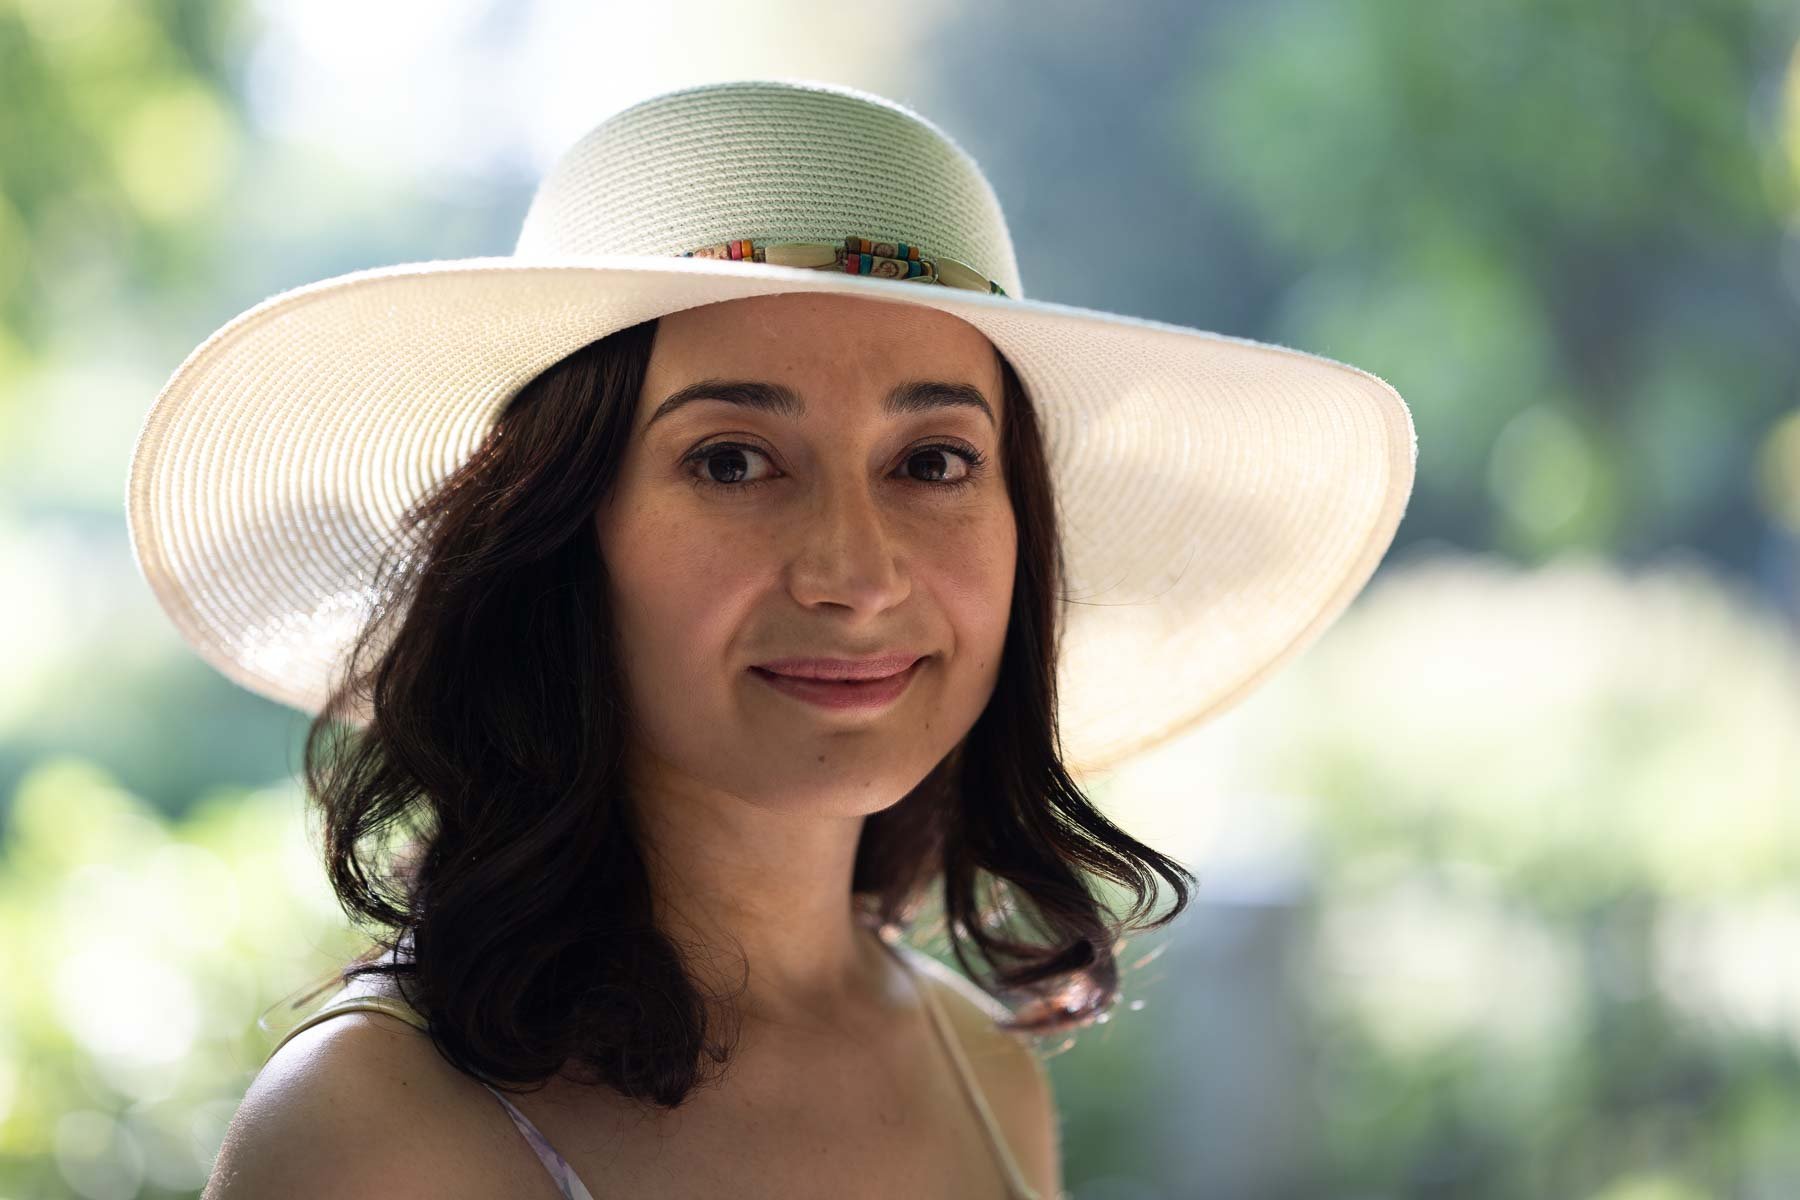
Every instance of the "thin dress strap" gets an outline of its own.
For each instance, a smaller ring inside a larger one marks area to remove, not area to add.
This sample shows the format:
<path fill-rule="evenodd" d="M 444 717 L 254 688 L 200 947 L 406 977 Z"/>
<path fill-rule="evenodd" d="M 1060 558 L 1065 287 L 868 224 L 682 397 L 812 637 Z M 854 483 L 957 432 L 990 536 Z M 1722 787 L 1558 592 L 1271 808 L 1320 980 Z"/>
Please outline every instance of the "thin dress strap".
<path fill-rule="evenodd" d="M 981 1122 L 1014 1200 L 1041 1200 L 1037 1193 L 1026 1180 L 1010 1150 L 957 1035 L 935 994 L 935 986 L 922 977 L 923 972 L 909 960 L 912 953 L 923 953 L 882 939 L 882 944 L 890 949 L 903 965 L 916 992 L 921 996 L 933 1026 L 954 1063 L 958 1077 Z"/>
<path fill-rule="evenodd" d="M 504 1094 L 484 1083 L 484 1085 L 506 1110 L 557 1186 L 565 1200 L 595 1200 L 588 1188 L 584 1185 L 568 1162 L 555 1150 L 536 1127 Z"/>
<path fill-rule="evenodd" d="M 484 1083 L 483 1085 L 503 1106 L 566 1200 L 594 1200 L 593 1196 L 569 1165 L 528 1118 L 499 1091 Z M 282 1045 L 306 1028 L 343 1013 L 355 1011 L 372 1011 L 394 1016 L 423 1031 L 427 1029 L 427 1023 L 420 1013 L 400 999 L 379 995 L 351 995 L 329 1001 L 285 1033 L 265 1059 L 265 1064 Z"/>
<path fill-rule="evenodd" d="M 423 1031 L 427 1028 L 424 1018 L 400 999 L 376 995 L 351 995 L 330 1001 L 287 1030 L 265 1056 L 264 1065 L 290 1040 L 303 1031 L 325 1020 L 345 1012 L 358 1011 L 374 1011 L 395 1017 Z"/>

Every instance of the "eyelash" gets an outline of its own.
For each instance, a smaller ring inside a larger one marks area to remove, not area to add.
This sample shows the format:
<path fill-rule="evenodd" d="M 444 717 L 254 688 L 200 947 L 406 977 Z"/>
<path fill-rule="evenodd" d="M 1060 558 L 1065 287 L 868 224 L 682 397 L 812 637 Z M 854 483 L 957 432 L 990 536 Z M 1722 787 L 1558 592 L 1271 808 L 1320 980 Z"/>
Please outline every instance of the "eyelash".
<path fill-rule="evenodd" d="M 769 478 L 734 482 L 724 482 L 706 478 L 704 471 L 706 464 L 719 452 L 730 449 L 743 450 L 767 457 L 767 452 L 757 447 L 739 442 L 719 442 L 702 447 L 688 455 L 682 462 L 697 465 L 701 470 L 690 473 L 690 480 L 697 488 L 740 492 L 773 481 Z M 977 482 L 985 472 L 988 457 L 978 449 L 945 443 L 936 443 L 913 448 L 907 455 L 907 462 L 916 455 L 932 451 L 941 451 L 961 458 L 970 465 L 968 471 L 962 479 L 940 481 L 914 481 L 929 489 L 954 491 Z"/>

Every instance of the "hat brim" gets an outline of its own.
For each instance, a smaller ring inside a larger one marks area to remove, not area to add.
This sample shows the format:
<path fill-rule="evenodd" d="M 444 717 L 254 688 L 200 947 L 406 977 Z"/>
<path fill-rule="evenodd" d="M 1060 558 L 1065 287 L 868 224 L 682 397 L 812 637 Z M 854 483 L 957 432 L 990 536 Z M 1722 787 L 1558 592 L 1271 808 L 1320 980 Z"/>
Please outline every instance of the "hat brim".
<path fill-rule="evenodd" d="M 352 637 L 374 604 L 372 571 L 402 512 L 464 460 L 522 385 L 579 346 L 654 317 L 721 300 L 800 291 L 834 293 L 937 308 L 976 326 L 1012 364 L 1037 409 L 1058 494 L 1068 572 L 1065 644 L 1058 667 L 1062 745 L 1071 770 L 1096 773 L 1231 706 L 1322 633 L 1365 585 L 1391 543 L 1412 489 L 1417 451 L 1412 417 L 1397 391 L 1369 371 L 1287 347 L 1096 310 L 938 286 L 755 263 L 640 255 L 535 259 L 507 256 L 407 263 L 354 272 L 278 293 L 230 320 L 189 354 L 156 397 L 135 447 L 128 480 L 127 519 L 136 562 L 183 638 L 213 667 L 249 690 L 311 714 L 321 709 Z"/>

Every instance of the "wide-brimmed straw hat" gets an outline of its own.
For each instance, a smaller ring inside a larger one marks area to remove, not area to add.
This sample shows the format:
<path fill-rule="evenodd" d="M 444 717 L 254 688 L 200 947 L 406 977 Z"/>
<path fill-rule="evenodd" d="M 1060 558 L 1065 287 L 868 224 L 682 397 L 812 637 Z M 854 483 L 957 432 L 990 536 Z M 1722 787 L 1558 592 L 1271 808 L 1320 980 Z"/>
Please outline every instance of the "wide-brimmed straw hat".
<path fill-rule="evenodd" d="M 1411 414 L 1396 390 L 1370 372 L 1293 348 L 1025 297 L 1002 205 L 976 161 L 941 129 L 904 105 L 853 88 L 802 80 L 758 79 L 681 88 L 638 101 L 602 121 L 557 159 L 537 188 L 511 255 L 403 263 L 344 274 L 276 294 L 230 320 L 188 355 L 153 402 L 130 464 L 126 515 L 139 568 L 185 640 L 211 665 L 247 689 L 312 714 L 341 679 L 352 635 L 382 604 L 374 567 L 397 542 L 398 516 L 470 455 L 508 402 L 531 378 L 584 344 L 657 316 L 730 298 L 819 291 L 934 307 L 977 327 L 1011 363 L 1038 413 L 1059 506 L 1067 568 L 1066 635 L 1058 671 L 1064 761 L 1075 772 L 1103 770 L 1233 705 L 1321 634 L 1363 588 L 1391 543 L 1411 492 L 1417 451 Z"/>

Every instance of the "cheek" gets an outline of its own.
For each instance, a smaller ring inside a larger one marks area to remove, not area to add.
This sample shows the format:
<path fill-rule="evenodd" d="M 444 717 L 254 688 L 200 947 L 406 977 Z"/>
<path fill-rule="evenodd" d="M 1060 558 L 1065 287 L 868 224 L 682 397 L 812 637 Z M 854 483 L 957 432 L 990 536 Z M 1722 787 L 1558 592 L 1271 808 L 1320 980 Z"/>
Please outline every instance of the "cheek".
<path fill-rule="evenodd" d="M 611 583 L 611 598 L 628 676 L 633 681 L 652 679 L 669 682 L 661 691 L 694 694 L 686 686 L 717 670 L 729 657 L 731 642 L 755 591 L 754 564 L 761 560 L 738 540 L 718 538 L 715 531 L 648 505 L 632 509 L 630 518 L 606 527 L 601 545 Z"/>
<path fill-rule="evenodd" d="M 944 549 L 928 556 L 933 588 L 955 638 L 955 653 L 963 669 L 987 686 L 997 677 L 1000 656 L 1008 626 L 1016 568 L 1016 528 L 1009 508 L 1000 514 L 992 514 L 944 543 Z"/>

